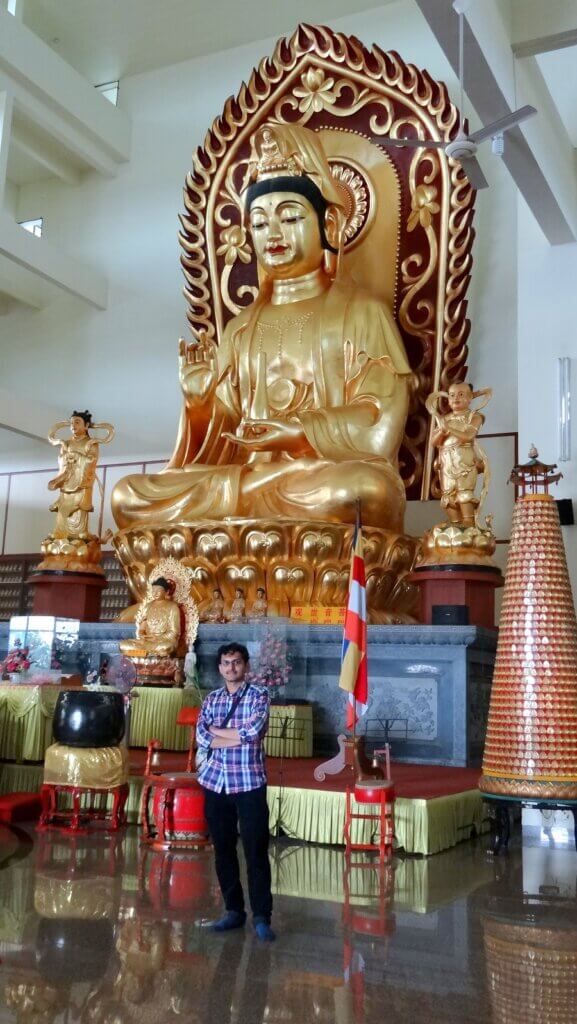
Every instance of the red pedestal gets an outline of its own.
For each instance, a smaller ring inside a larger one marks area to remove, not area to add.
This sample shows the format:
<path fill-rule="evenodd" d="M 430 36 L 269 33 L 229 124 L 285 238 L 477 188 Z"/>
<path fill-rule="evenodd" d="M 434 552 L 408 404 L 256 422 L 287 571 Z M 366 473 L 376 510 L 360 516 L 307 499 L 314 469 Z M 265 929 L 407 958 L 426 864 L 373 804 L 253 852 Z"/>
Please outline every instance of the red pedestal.
<path fill-rule="evenodd" d="M 34 587 L 33 614 L 54 616 L 77 619 L 83 622 L 97 622 L 100 618 L 101 594 L 107 583 L 103 575 L 68 572 L 41 572 L 30 576 L 28 583 Z"/>
<path fill-rule="evenodd" d="M 469 624 L 487 628 L 495 629 L 495 590 L 503 585 L 503 576 L 498 568 L 469 565 L 425 566 L 418 568 L 409 576 L 409 581 L 419 586 L 421 605 L 421 621 L 426 624 L 432 624 L 432 609 L 434 605 L 465 605 L 469 611 Z"/>

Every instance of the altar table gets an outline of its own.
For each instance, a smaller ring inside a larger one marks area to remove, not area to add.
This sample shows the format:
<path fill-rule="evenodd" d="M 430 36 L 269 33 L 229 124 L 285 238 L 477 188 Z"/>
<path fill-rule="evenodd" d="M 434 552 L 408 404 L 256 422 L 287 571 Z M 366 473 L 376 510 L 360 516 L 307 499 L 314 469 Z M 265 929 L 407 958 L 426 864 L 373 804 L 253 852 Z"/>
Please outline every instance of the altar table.
<path fill-rule="evenodd" d="M 52 720 L 58 695 L 66 688 L 56 685 L 7 685 L 0 685 L 0 760 L 42 762 L 46 748 L 52 743 Z M 180 708 L 198 705 L 198 693 L 194 690 L 174 688 L 137 687 L 132 705 L 130 736 L 130 747 L 146 747 L 150 739 L 159 739 L 162 749 L 173 751 L 187 751 L 189 742 L 189 729 L 175 724 Z M 271 705 L 270 722 L 270 734 L 265 741 L 265 749 L 268 756 L 311 757 L 313 750 L 313 730 L 312 707 L 308 705 Z"/>

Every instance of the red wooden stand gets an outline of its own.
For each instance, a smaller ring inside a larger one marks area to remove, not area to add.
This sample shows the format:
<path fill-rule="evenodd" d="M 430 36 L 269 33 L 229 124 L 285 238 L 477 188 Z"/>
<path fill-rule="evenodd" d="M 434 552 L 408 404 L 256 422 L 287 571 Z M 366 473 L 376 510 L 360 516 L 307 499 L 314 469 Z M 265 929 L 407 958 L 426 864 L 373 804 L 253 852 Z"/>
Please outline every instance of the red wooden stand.
<path fill-rule="evenodd" d="M 54 616 L 77 619 L 83 622 L 99 622 L 102 590 L 108 585 L 104 575 L 58 571 L 52 572 L 46 571 L 30 575 L 28 582 L 34 588 L 33 607 L 33 614 Z"/>
<path fill-rule="evenodd" d="M 432 609 L 434 605 L 465 605 L 469 611 L 469 625 L 495 629 L 495 590 L 503 586 L 503 576 L 498 568 L 471 565 L 422 566 L 413 571 L 408 580 L 419 587 L 421 604 L 421 623 L 432 624 Z"/>
<path fill-rule="evenodd" d="M 356 781 L 353 791 L 347 786 L 344 837 L 346 858 L 350 858 L 352 850 L 374 851 L 379 853 L 380 861 L 384 861 L 386 853 L 392 853 L 394 837 L 394 815 L 395 793 L 394 785 L 390 778 L 376 780 Z M 366 843 L 357 843 L 352 841 L 352 825 L 354 820 L 371 820 L 377 823 L 375 827 L 376 835 L 373 841 Z M 378 805 L 373 813 L 353 811 L 354 803 Z"/>
<path fill-rule="evenodd" d="M 116 832 L 127 823 L 125 808 L 129 790 L 127 783 L 115 787 L 96 789 L 70 785 L 43 784 L 40 793 L 42 805 L 42 812 L 37 828 L 40 832 L 49 829 L 57 829 L 63 832 L 72 834 L 87 833 L 90 825 L 98 824 L 105 831 Z M 112 795 L 113 805 L 111 810 L 97 808 L 94 803 L 95 797 Z M 58 802 L 59 795 L 66 795 L 72 799 L 72 808 L 60 808 Z M 88 797 L 88 805 L 81 807 L 82 796 Z"/>

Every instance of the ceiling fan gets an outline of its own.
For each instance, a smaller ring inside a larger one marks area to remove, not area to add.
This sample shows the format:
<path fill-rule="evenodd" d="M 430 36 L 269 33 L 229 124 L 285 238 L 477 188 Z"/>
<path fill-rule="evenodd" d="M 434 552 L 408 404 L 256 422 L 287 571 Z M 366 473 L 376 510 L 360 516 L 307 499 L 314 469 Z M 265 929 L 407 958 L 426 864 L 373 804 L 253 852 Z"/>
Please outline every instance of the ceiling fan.
<path fill-rule="evenodd" d="M 476 156 L 478 144 L 488 139 L 498 137 L 538 112 L 533 106 L 526 105 L 468 135 L 460 128 L 457 136 L 453 140 L 445 141 L 428 139 L 387 137 L 380 140 L 382 144 L 404 148 L 434 148 L 443 150 L 447 156 L 458 161 L 474 189 L 482 189 L 488 187 L 488 183 Z M 468 4 L 467 0 L 454 0 L 453 5 L 459 16 L 459 63 L 460 111 L 462 116 L 464 105 L 464 12 Z"/>

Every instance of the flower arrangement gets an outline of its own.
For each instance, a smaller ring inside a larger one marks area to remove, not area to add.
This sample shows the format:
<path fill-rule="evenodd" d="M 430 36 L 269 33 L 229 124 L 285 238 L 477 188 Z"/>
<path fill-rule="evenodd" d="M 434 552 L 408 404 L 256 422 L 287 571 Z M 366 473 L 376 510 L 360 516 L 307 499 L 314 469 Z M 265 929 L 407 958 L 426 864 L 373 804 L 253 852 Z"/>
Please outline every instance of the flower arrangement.
<path fill-rule="evenodd" d="M 12 674 L 20 674 L 28 671 L 31 666 L 31 661 L 29 657 L 29 647 L 22 646 L 22 641 L 16 638 L 13 649 L 8 654 L 4 662 L 0 663 L 2 678 L 5 678 Z"/>
<path fill-rule="evenodd" d="M 270 688 L 283 687 L 288 683 L 292 670 L 289 657 L 286 639 L 272 631 L 269 626 L 265 631 L 255 663 L 248 674 L 250 681 Z"/>

